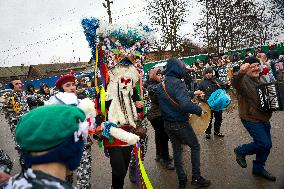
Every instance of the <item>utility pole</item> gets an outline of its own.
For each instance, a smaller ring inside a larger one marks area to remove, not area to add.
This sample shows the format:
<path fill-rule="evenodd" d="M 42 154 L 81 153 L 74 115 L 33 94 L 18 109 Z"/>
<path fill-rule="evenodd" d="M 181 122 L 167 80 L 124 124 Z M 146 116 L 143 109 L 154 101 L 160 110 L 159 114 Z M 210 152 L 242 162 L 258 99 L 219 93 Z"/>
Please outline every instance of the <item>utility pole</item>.
<path fill-rule="evenodd" d="M 103 5 L 107 10 L 107 11 L 109 18 L 109 23 L 112 23 L 112 19 L 111 14 L 110 6 L 113 2 L 114 1 L 106 0 L 105 0 L 107 4 L 103 3 Z"/>

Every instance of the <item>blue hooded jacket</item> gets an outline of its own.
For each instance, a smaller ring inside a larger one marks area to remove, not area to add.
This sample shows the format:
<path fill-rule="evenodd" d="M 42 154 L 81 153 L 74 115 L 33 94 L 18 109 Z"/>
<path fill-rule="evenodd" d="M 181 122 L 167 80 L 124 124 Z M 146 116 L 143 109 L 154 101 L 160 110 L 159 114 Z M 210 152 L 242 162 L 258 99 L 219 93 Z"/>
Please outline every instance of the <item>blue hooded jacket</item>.
<path fill-rule="evenodd" d="M 170 97 L 180 105 L 177 106 L 171 101 L 164 91 L 161 82 L 158 86 L 156 92 L 159 101 L 159 105 L 162 116 L 164 120 L 171 122 L 187 122 L 189 118 L 189 114 L 193 114 L 202 115 L 202 109 L 191 101 L 192 95 L 187 89 L 185 83 L 181 80 L 185 75 L 185 64 L 180 60 L 176 58 L 170 58 L 167 62 L 165 73 L 165 80 L 166 89 Z"/>

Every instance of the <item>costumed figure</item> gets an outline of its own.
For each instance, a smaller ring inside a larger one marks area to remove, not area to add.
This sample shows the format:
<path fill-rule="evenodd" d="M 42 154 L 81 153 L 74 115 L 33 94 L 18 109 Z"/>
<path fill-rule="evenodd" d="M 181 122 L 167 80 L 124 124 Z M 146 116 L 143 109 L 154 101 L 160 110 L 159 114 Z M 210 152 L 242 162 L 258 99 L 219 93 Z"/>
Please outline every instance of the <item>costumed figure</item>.
<path fill-rule="evenodd" d="M 5 101 L 5 102 L 2 108 L 9 126 L 10 126 L 10 129 L 12 136 L 14 142 L 19 153 L 19 147 L 15 139 L 15 134 L 16 126 L 18 122 L 22 115 L 23 115 L 29 111 L 29 107 L 27 101 L 27 97 L 26 93 L 22 90 L 23 84 L 20 79 L 14 77 L 9 85 L 12 90 L 11 92 L 6 92 L 8 93 L 3 94 Z M 20 162 L 22 166 L 23 166 L 23 162 Z"/>
<path fill-rule="evenodd" d="M 116 124 L 118 129 L 122 129 L 127 133 L 132 132 L 145 138 L 145 129 L 141 129 L 142 114 L 137 108 L 142 109 L 143 105 L 142 77 L 143 73 L 141 64 L 145 58 L 145 53 L 149 52 L 149 42 L 152 36 L 149 28 L 145 26 L 140 25 L 136 27 L 123 27 L 105 23 L 94 18 L 82 19 L 82 24 L 86 38 L 92 51 L 93 58 L 95 61 L 94 81 L 97 94 L 96 102 L 98 110 L 102 115 L 102 119 L 108 121 L 102 125 L 112 125 L 107 123 L 110 122 Z M 103 134 L 103 144 L 110 158 L 110 162 L 112 169 L 112 188 L 117 189 L 122 189 L 124 184 L 124 179 L 126 175 L 130 161 L 134 143 L 125 142 L 117 138 Z M 133 170 L 138 169 L 135 165 L 138 161 L 133 161 Z M 132 157 L 137 160 L 137 151 Z"/>

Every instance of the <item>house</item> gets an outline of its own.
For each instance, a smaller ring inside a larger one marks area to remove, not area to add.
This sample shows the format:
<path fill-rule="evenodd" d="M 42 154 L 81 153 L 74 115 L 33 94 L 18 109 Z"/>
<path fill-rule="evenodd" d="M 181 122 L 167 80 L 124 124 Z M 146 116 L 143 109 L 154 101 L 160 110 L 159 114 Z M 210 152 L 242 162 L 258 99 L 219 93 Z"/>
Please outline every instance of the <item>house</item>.
<path fill-rule="evenodd" d="M 89 62 L 68 63 L 46 64 L 42 64 L 26 66 L 22 65 L 20 66 L 4 67 L 0 67 L 0 83 L 5 84 L 5 83 L 9 83 L 12 77 L 17 77 L 23 81 L 30 80 L 38 79 L 48 77 L 65 74 L 69 73 L 71 70 L 75 72 L 80 72 L 89 71 L 93 70 L 93 65 L 91 61 Z"/>
<path fill-rule="evenodd" d="M 22 65 L 20 66 L 4 67 L 0 67 L 0 83 L 6 83 L 10 82 L 11 77 L 17 77 L 22 80 L 25 80 L 27 78 L 29 70 L 29 66 L 26 66 Z"/>

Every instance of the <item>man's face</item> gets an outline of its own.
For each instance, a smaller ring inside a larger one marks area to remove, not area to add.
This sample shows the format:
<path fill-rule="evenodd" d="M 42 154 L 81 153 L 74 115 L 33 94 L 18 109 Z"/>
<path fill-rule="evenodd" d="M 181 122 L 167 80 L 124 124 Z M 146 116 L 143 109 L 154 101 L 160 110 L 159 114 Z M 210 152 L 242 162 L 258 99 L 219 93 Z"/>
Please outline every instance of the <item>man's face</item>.
<path fill-rule="evenodd" d="M 207 72 L 209 73 L 205 73 L 207 74 L 205 75 L 207 79 L 212 79 L 213 75 L 213 73 L 211 72 Z"/>
<path fill-rule="evenodd" d="M 22 80 L 13 80 L 11 83 L 13 84 L 14 88 L 13 90 L 16 92 L 21 92 L 22 90 L 23 85 L 21 81 Z"/>
<path fill-rule="evenodd" d="M 156 76 L 156 80 L 159 81 L 161 81 L 162 77 L 162 74 L 157 74 Z"/>
<path fill-rule="evenodd" d="M 70 82 L 72 81 L 68 82 L 67 82 L 62 85 L 62 87 L 64 91 L 64 92 L 71 93 L 76 93 L 76 86 L 75 82 Z"/>
<path fill-rule="evenodd" d="M 251 66 L 252 68 L 247 71 L 247 75 L 251 77 L 258 77 L 260 75 L 261 69 L 259 63 L 255 63 L 251 64 Z"/>

